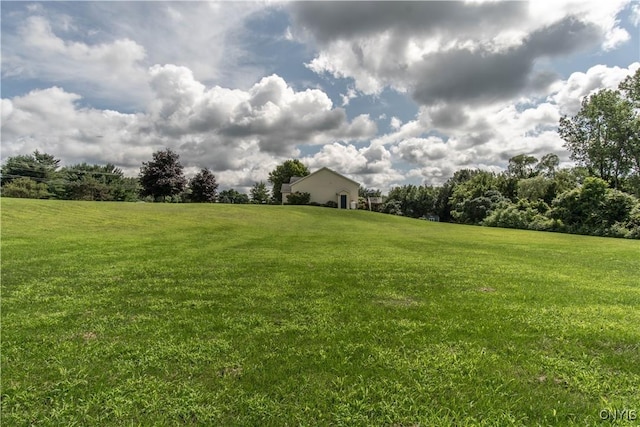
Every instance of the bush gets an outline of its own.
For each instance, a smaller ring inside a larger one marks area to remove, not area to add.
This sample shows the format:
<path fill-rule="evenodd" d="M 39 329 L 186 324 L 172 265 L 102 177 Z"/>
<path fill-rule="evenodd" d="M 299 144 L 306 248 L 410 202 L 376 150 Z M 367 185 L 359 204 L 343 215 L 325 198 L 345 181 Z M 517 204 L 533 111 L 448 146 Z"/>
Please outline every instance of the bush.
<path fill-rule="evenodd" d="M 640 202 L 638 202 L 631 211 L 629 215 L 629 219 L 625 225 L 625 227 L 628 231 L 625 237 L 635 239 L 640 239 Z"/>
<path fill-rule="evenodd" d="M 403 214 L 402 209 L 401 202 L 397 200 L 389 200 L 383 205 L 382 212 L 384 213 L 402 216 Z"/>
<path fill-rule="evenodd" d="M 51 195 L 48 191 L 47 185 L 43 183 L 39 183 L 29 178 L 21 177 L 14 180 L 2 186 L 2 197 L 22 198 L 45 199 L 50 197 Z"/>
<path fill-rule="evenodd" d="M 295 205 L 305 205 L 309 204 L 310 200 L 310 193 L 304 192 L 295 192 L 288 195 L 287 194 L 287 198 L 288 204 Z"/>
<path fill-rule="evenodd" d="M 337 202 L 333 201 L 328 201 L 323 205 L 326 207 L 333 208 L 337 208 L 338 206 Z"/>
<path fill-rule="evenodd" d="M 528 229 L 532 230 L 541 231 L 558 231 L 560 226 L 558 222 L 545 216 L 541 214 L 536 214 L 528 224 Z"/>
<path fill-rule="evenodd" d="M 513 204 L 507 201 L 500 202 L 494 210 L 486 217 L 482 223 L 483 225 L 496 227 L 537 230 L 541 231 L 554 229 L 554 221 L 543 214 L 549 210 L 548 206 L 543 200 L 536 200 L 532 202 L 525 199 L 520 199 L 517 203 Z"/>

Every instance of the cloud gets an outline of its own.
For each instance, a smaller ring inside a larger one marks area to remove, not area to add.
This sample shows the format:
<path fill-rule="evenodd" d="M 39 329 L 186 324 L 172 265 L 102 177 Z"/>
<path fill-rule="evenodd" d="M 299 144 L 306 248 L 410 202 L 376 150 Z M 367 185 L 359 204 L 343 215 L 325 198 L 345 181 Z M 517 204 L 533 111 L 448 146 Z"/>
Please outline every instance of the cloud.
<path fill-rule="evenodd" d="M 189 68 L 170 65 L 151 67 L 151 84 L 155 97 L 151 110 L 158 130 L 171 135 L 179 135 L 208 133 L 208 137 L 217 140 L 225 146 L 248 140 L 256 141 L 261 151 L 283 156 L 291 155 L 297 145 L 318 145 L 337 140 L 361 140 L 373 136 L 377 130 L 376 124 L 365 115 L 359 116 L 348 123 L 346 112 L 341 108 L 334 108 L 332 102 L 323 91 L 312 89 L 296 92 L 281 77 L 274 75 L 262 79 L 247 91 L 225 89 L 217 86 L 209 89 L 195 80 Z"/>
<path fill-rule="evenodd" d="M 142 64 L 147 54 L 142 46 L 127 38 L 118 39 L 108 43 L 90 44 L 78 41 L 63 40 L 55 34 L 49 21 L 41 16 L 31 16 L 19 25 L 17 34 L 2 35 L 10 39 L 3 43 L 3 78 L 20 78 L 43 79 L 69 85 L 87 84 L 93 88 L 95 96 L 110 100 L 144 99 L 149 95 L 146 83 L 146 72 Z"/>
<path fill-rule="evenodd" d="M 403 182 L 405 176 L 393 166 L 391 152 L 381 144 L 372 143 L 365 147 L 359 148 L 352 144 L 335 143 L 324 145 L 319 152 L 311 156 L 304 157 L 300 160 L 312 170 L 324 167 L 328 167 L 356 180 L 366 187 L 371 188 L 380 188 L 386 191 L 395 183 Z"/>
<path fill-rule="evenodd" d="M 291 13 L 298 32 L 317 41 L 319 52 L 307 66 L 316 73 L 327 73 L 337 78 L 352 78 L 356 89 L 366 94 L 378 94 L 386 87 L 409 93 L 420 105 L 434 105 L 439 103 L 478 104 L 497 102 L 532 93 L 543 93 L 559 78 L 554 73 L 535 66 L 543 59 L 568 55 L 599 46 L 612 48 L 628 39 L 628 35 L 614 18 L 627 2 L 558 2 L 551 11 L 532 2 L 346 2 L 340 3 L 298 2 L 291 5 Z"/>
<path fill-rule="evenodd" d="M 392 152 L 397 155 L 402 159 L 413 164 L 424 164 L 431 161 L 445 158 L 452 148 L 448 144 L 440 138 L 436 137 L 430 137 L 428 138 L 412 138 L 403 140 L 392 148 Z"/>
<path fill-rule="evenodd" d="M 2 143 L 4 156 L 11 156 L 39 149 L 64 159 L 66 163 L 84 162 L 99 163 L 111 162 L 135 175 L 142 162 L 149 159 L 153 151 L 167 147 L 176 149 L 180 153 L 183 164 L 188 167 L 210 167 L 224 179 L 237 179 L 242 185 L 265 177 L 283 158 L 299 156 L 299 146 L 329 144 L 335 141 L 358 141 L 372 137 L 377 131 L 375 123 L 364 114 L 348 121 L 344 109 L 334 107 L 326 94 L 318 89 L 295 91 L 278 75 L 266 76 L 247 91 L 218 87 L 207 87 L 196 79 L 188 68 L 174 65 L 152 66 L 148 73 L 152 97 L 144 113 L 128 114 L 82 106 L 82 96 L 57 87 L 33 91 L 25 95 L 2 100 Z"/>
<path fill-rule="evenodd" d="M 630 21 L 634 26 L 639 27 L 640 25 L 640 4 L 636 3 L 631 7 Z"/>
<path fill-rule="evenodd" d="M 257 65 L 249 64 L 251 56 L 243 41 L 247 21 L 265 10 L 268 4 L 256 2 L 229 3 L 191 2 L 167 3 L 145 2 L 79 2 L 74 4 L 73 16 L 67 14 L 68 9 L 55 3 L 34 6 L 14 4 L 8 12 L 3 9 L 2 57 L 2 78 L 17 80 L 32 79 L 51 85 L 63 86 L 72 91 L 85 94 L 92 102 L 139 112 L 152 98 L 147 82 L 147 70 L 151 65 L 174 63 L 190 68 L 197 79 L 206 83 L 215 82 L 233 87 L 249 87 L 265 70 Z"/>
<path fill-rule="evenodd" d="M 464 168 L 481 168 L 497 171 L 504 170 L 509 158 L 518 154 L 529 154 L 540 158 L 545 154 L 553 152 L 559 156 L 564 165 L 570 165 L 568 153 L 564 147 L 564 142 L 557 133 L 558 121 L 563 114 L 575 114 L 580 107 L 580 98 L 602 88 L 616 88 L 620 81 L 640 68 L 640 63 L 634 63 L 627 68 L 595 66 L 583 73 L 574 73 L 569 78 L 554 85 L 545 99 L 523 97 L 511 102 L 505 102 L 474 107 L 445 104 L 421 107 L 416 117 L 389 133 L 374 139 L 373 143 L 386 145 L 392 155 L 392 163 L 405 162 L 413 168 L 407 173 L 410 178 L 419 179 L 428 184 L 441 184 L 457 170 Z"/>
<path fill-rule="evenodd" d="M 608 67 L 604 65 L 595 65 L 585 72 L 573 72 L 567 80 L 556 85 L 554 93 L 549 99 L 559 106 L 561 114 L 573 115 L 578 112 L 583 98 L 590 95 L 600 89 L 617 89 L 620 82 L 629 75 L 634 74 L 640 67 L 640 62 L 634 62 L 626 68 L 616 67 Z"/>

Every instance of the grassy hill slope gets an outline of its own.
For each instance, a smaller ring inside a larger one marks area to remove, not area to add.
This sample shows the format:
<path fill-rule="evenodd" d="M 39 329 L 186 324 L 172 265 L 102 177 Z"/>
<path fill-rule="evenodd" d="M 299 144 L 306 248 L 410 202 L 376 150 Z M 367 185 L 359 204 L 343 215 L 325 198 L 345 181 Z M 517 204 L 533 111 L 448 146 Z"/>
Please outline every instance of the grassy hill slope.
<path fill-rule="evenodd" d="M 88 425 L 175 424 L 262 425 L 529 425 L 596 424 L 604 414 L 619 417 L 623 409 L 640 412 L 640 245 L 637 241 L 433 223 L 366 212 L 311 207 L 97 203 L 2 199 L 1 261 L 2 271 L 2 424 Z"/>

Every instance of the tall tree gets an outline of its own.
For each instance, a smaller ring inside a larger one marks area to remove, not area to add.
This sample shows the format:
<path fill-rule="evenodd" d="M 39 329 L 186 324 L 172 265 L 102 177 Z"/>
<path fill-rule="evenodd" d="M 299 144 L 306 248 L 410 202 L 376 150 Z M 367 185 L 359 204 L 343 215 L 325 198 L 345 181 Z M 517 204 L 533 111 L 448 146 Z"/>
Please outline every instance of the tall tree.
<path fill-rule="evenodd" d="M 268 181 L 273 185 L 272 192 L 272 197 L 275 202 L 278 203 L 282 202 L 282 195 L 281 190 L 282 184 L 290 182 L 290 177 L 299 176 L 301 177 L 309 175 L 309 171 L 307 167 L 297 159 L 292 160 L 287 160 L 282 164 L 276 167 L 269 175 Z"/>
<path fill-rule="evenodd" d="M 190 199 L 195 202 L 205 202 L 212 203 L 216 201 L 218 184 L 212 172 L 206 168 L 202 168 L 189 182 L 189 187 L 191 191 Z"/>
<path fill-rule="evenodd" d="M 266 184 L 261 181 L 260 182 L 256 182 L 250 191 L 251 202 L 258 204 L 267 203 L 269 199 L 269 196 Z"/>
<path fill-rule="evenodd" d="M 556 154 L 552 153 L 548 153 L 543 156 L 538 163 L 535 168 L 537 172 L 547 177 L 553 178 L 558 168 L 560 162 L 559 158 Z"/>
<path fill-rule="evenodd" d="M 508 168 L 509 175 L 510 175 L 518 179 L 522 179 L 531 177 L 534 173 L 534 165 L 539 161 L 536 157 L 524 154 L 519 154 L 509 159 Z"/>
<path fill-rule="evenodd" d="M 634 103 L 637 108 L 640 108 L 640 69 L 638 69 L 634 75 L 627 76 L 620 84 L 619 87 L 626 99 Z"/>
<path fill-rule="evenodd" d="M 571 152 L 571 158 L 587 168 L 592 175 L 603 179 L 614 188 L 619 188 L 623 180 L 630 172 L 636 162 L 636 170 L 640 163 L 640 151 L 637 150 L 638 136 L 634 129 L 638 115 L 630 101 L 622 97 L 621 92 L 607 89 L 598 92 L 583 100 L 581 110 L 573 117 L 564 116 L 560 119 L 559 134 L 565 141 L 565 147 Z M 634 153 L 639 156 L 634 163 Z"/>
<path fill-rule="evenodd" d="M 452 177 L 448 179 L 442 187 L 438 191 L 436 203 L 436 211 L 439 216 L 441 221 L 448 222 L 451 220 L 451 212 L 453 208 L 452 201 L 453 192 L 457 186 L 467 181 L 480 172 L 479 170 L 466 169 L 462 169 L 456 171 Z"/>
<path fill-rule="evenodd" d="M 153 152 L 153 160 L 149 162 L 144 162 L 140 170 L 139 179 L 141 187 L 141 197 L 152 196 L 155 201 L 164 201 L 166 197 L 171 197 L 180 194 L 184 189 L 187 182 L 183 172 L 183 168 L 179 161 L 179 155 L 170 149 Z"/>
<path fill-rule="evenodd" d="M 638 69 L 634 75 L 628 77 L 620 84 L 619 88 L 626 100 L 632 104 L 635 108 L 633 118 L 631 124 L 631 135 L 628 144 L 628 151 L 632 164 L 632 170 L 628 185 L 629 190 L 634 193 L 636 197 L 640 197 L 640 69 Z"/>

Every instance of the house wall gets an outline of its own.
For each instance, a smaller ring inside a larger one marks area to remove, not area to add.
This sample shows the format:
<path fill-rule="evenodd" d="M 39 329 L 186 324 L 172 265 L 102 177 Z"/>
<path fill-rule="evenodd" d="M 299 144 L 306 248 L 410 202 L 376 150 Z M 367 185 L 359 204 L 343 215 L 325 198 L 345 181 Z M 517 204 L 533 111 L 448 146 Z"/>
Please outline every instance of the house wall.
<path fill-rule="evenodd" d="M 351 209 L 351 201 L 357 202 L 359 185 L 348 180 L 326 169 L 322 169 L 312 175 L 300 181 L 291 184 L 291 192 L 308 192 L 311 196 L 309 201 L 323 204 L 329 201 L 335 201 L 340 208 L 340 194 L 347 194 L 347 209 Z"/>

